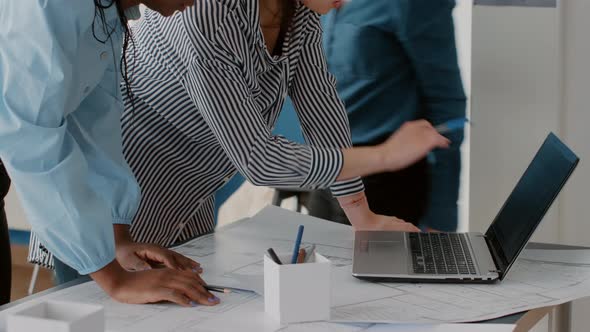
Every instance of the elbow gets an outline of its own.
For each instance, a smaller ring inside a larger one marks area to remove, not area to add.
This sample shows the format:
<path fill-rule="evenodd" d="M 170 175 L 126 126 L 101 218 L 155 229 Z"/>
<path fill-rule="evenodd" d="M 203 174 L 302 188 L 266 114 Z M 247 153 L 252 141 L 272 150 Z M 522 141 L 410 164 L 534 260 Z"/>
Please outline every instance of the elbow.
<path fill-rule="evenodd" d="M 248 181 L 252 184 L 256 186 L 269 186 L 284 185 L 286 181 L 284 174 L 286 170 L 280 164 L 274 163 L 270 161 L 266 158 L 261 158 L 261 160 L 249 164 L 244 170 L 243 174 Z"/>
<path fill-rule="evenodd" d="M 249 168 L 248 166 L 242 174 L 248 181 L 249 182 L 255 186 L 259 187 L 264 186 L 269 186 L 271 185 L 271 181 L 269 181 L 269 172 L 263 169 L 259 169 L 253 170 L 250 166 Z"/>
<path fill-rule="evenodd" d="M 296 150 L 287 152 L 279 146 L 266 144 L 264 147 L 254 150 L 238 167 L 243 176 L 251 183 L 256 186 L 269 186 L 273 187 L 280 186 L 300 186 L 309 173 L 309 166 L 304 158 L 305 154 Z"/>

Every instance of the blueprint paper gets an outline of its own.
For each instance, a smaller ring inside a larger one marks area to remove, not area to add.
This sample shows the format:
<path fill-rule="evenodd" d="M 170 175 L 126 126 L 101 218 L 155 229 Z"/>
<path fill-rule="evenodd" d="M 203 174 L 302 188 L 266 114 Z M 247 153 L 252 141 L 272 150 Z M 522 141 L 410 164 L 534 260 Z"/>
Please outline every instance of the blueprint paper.
<path fill-rule="evenodd" d="M 334 264 L 333 273 L 332 320 L 342 322 L 381 322 L 385 323 L 400 322 L 464 322 L 491 319 L 535 308 L 563 303 L 570 300 L 590 295 L 590 267 L 572 260 L 564 266 L 561 262 L 544 262 L 542 258 L 559 259 L 552 249 L 547 251 L 547 257 L 543 256 L 543 250 L 532 250 L 526 259 L 521 259 L 502 283 L 490 285 L 377 284 L 361 281 L 351 276 L 353 235 L 348 226 L 327 222 L 269 206 L 242 226 L 235 227 L 224 236 L 236 237 L 236 242 L 246 238 L 246 234 L 257 239 L 257 243 L 243 243 L 243 251 L 263 253 L 269 246 L 278 251 L 290 252 L 298 224 L 304 224 L 306 228 L 304 242 L 315 243 L 317 252 L 331 259 Z M 237 268 L 226 274 L 239 280 L 241 275 L 248 279 L 247 286 L 257 279 L 262 280 L 261 258 L 253 254 L 253 260 L 248 262 L 242 261 Z M 575 257 L 587 257 L 590 251 L 574 250 Z"/>

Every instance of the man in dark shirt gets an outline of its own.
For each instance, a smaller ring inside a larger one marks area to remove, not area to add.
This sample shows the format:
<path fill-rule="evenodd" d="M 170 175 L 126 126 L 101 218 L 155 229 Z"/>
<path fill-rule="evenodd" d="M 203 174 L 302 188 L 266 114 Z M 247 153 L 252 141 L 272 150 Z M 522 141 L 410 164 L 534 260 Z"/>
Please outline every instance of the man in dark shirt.
<path fill-rule="evenodd" d="M 376 145 L 385 140 L 405 122 L 417 119 L 425 119 L 436 125 L 452 119 L 465 117 L 466 101 L 458 65 L 452 13 L 455 5 L 455 0 L 355 0 L 323 17 L 324 47 L 330 72 L 336 76 L 338 91 L 346 106 L 351 126 L 353 144 L 357 146 Z M 396 216 L 419 225 L 425 229 L 456 231 L 458 217 L 457 206 L 461 160 L 460 148 L 463 138 L 463 130 L 446 135 L 452 142 L 451 149 L 435 151 L 428 160 L 423 160 L 401 172 L 387 173 L 366 177 L 364 181 L 370 208 L 377 213 Z M 310 195 L 308 205 L 311 214 L 326 219 L 347 223 L 346 217 L 328 191 L 317 191 Z"/>

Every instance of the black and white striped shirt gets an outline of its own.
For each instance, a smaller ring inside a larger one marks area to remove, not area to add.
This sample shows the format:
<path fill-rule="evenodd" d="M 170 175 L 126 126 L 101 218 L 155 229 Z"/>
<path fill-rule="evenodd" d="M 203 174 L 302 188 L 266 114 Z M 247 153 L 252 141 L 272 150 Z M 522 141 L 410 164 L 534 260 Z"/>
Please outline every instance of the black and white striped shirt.
<path fill-rule="evenodd" d="M 258 0 L 198 0 L 190 9 L 167 18 L 147 9 L 142 21 L 134 29 L 135 42 L 129 51 L 130 57 L 128 68 L 134 98 L 133 105 L 128 99 L 122 121 L 124 137 L 124 154 L 138 179 L 142 192 L 142 201 L 131 230 L 136 241 L 155 243 L 166 246 L 212 231 L 214 227 L 213 194 L 238 171 L 255 185 L 316 189 L 330 186 L 336 196 L 350 195 L 364 190 L 359 178 L 335 182 L 343 163 L 341 148 L 351 146 L 350 130 L 345 109 L 336 92 L 334 77 L 328 73 L 322 48 L 319 16 L 300 4 L 291 27 L 285 38 L 280 56 L 272 56 L 268 53 L 260 27 Z M 292 98 L 308 145 L 300 145 L 271 133 L 287 94 Z"/>

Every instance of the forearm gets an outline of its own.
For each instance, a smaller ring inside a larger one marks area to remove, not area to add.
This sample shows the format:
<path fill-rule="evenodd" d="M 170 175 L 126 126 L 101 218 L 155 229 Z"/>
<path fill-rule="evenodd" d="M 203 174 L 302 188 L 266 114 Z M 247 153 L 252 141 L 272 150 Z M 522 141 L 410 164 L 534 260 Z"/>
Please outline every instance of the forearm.
<path fill-rule="evenodd" d="M 386 170 L 386 164 L 385 157 L 378 146 L 371 147 L 359 147 L 343 149 L 342 151 L 343 155 L 343 166 L 337 178 L 338 181 L 347 180 L 356 177 L 361 177 L 382 172 Z"/>
<path fill-rule="evenodd" d="M 369 207 L 364 192 L 359 193 L 354 195 L 339 197 L 338 200 L 352 225 L 355 230 L 385 230 L 394 231 L 417 232 L 420 230 L 411 224 L 392 216 L 388 216 L 378 215 L 372 212 Z"/>
<path fill-rule="evenodd" d="M 339 203 L 353 227 L 358 229 L 370 219 L 373 214 L 370 209 L 364 192 L 359 192 L 359 193 L 352 195 L 340 197 L 336 197 Z"/>
<path fill-rule="evenodd" d="M 121 266 L 116 259 L 101 269 L 95 272 L 89 274 L 92 279 L 108 294 L 111 296 L 115 292 L 117 287 L 121 284 L 121 279 L 124 273 L 126 272 Z"/>
<path fill-rule="evenodd" d="M 129 230 L 131 226 L 124 224 L 113 224 L 114 235 L 115 241 L 115 245 L 118 245 L 127 243 L 134 242 L 132 238 Z"/>

